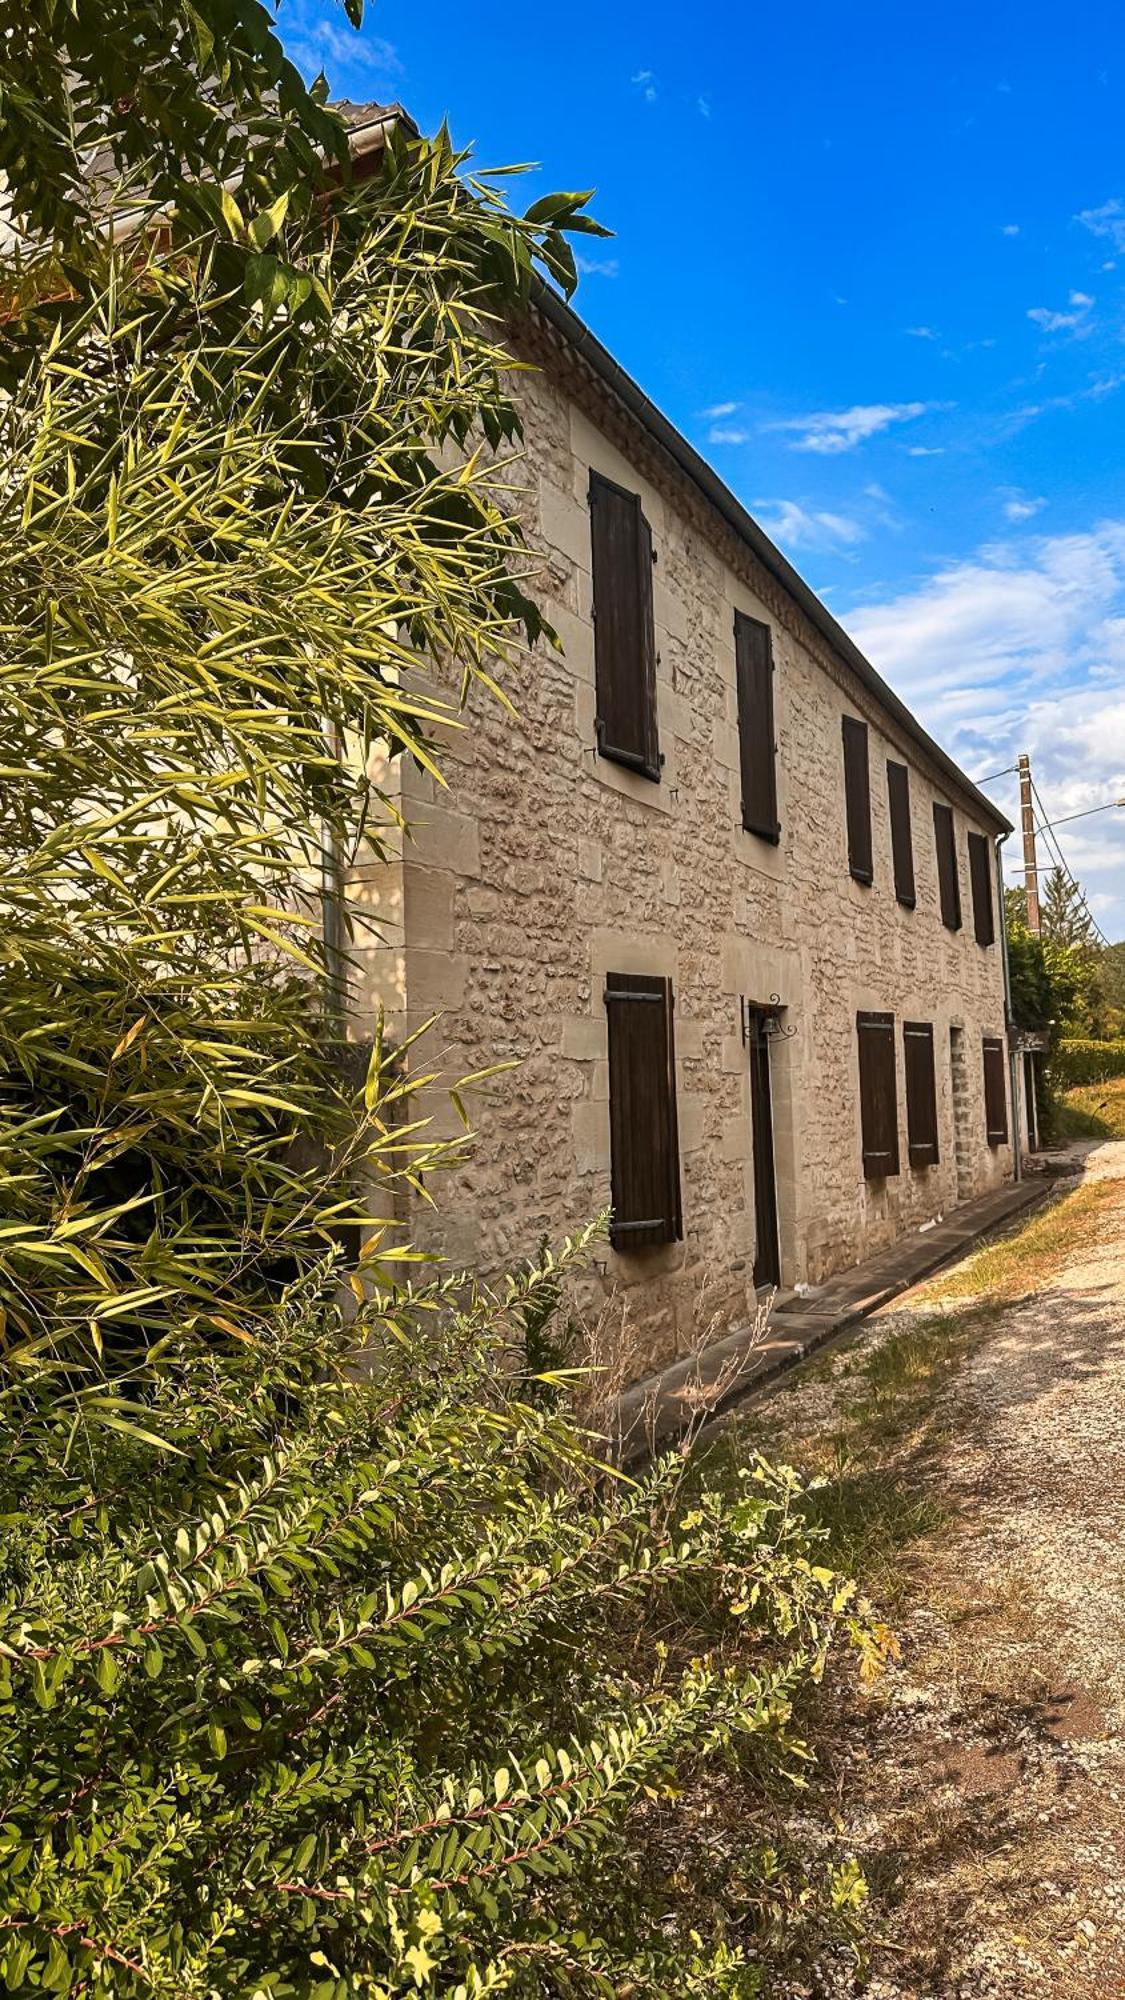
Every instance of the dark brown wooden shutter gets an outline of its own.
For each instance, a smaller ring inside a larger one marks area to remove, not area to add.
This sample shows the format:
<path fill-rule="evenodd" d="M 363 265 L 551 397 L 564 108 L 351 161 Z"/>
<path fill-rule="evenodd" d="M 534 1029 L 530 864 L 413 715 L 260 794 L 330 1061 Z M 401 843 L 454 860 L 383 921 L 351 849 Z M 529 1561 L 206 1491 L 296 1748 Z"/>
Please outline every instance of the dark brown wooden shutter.
<path fill-rule="evenodd" d="M 933 811 L 941 916 L 946 927 L 955 931 L 961 928 L 962 918 L 953 815 L 952 808 L 935 801 Z"/>
<path fill-rule="evenodd" d="M 842 721 L 845 791 L 849 867 L 852 877 L 866 885 L 873 882 L 872 844 L 867 725 L 857 718 L 846 714 Z"/>
<path fill-rule="evenodd" d="M 603 756 L 658 781 L 660 776 L 656 704 L 656 667 L 652 575 L 653 557 L 651 535 L 639 498 L 592 471 L 589 492 L 591 516 L 593 597 L 598 749 Z"/>
<path fill-rule="evenodd" d="M 909 771 L 906 765 L 887 760 L 887 781 L 895 890 L 898 903 L 913 910 L 916 903 L 909 781 Z"/>
<path fill-rule="evenodd" d="M 899 1156 L 894 1017 L 892 1013 L 859 1012 L 857 1019 L 863 1169 L 866 1179 L 879 1179 L 899 1174 Z"/>
<path fill-rule="evenodd" d="M 983 1043 L 984 1084 L 986 1127 L 988 1144 L 993 1147 L 1007 1143 L 1008 1131 L 1005 1051 L 1002 1038 L 984 1037 Z"/>
<path fill-rule="evenodd" d="M 912 1167 L 925 1167 L 938 1163 L 939 1155 L 933 1028 L 929 1023 L 903 1022 L 903 1033 L 909 1161 Z"/>
<path fill-rule="evenodd" d="M 969 868 L 973 908 L 975 938 L 978 944 L 985 947 L 994 945 L 995 931 L 990 842 L 986 836 L 970 831 L 968 835 Z"/>
<path fill-rule="evenodd" d="M 608 1023 L 612 1222 L 611 1241 L 618 1250 L 631 1251 L 677 1239 L 682 1235 L 671 982 L 662 977 L 609 973 L 605 993 Z"/>
<path fill-rule="evenodd" d="M 776 752 L 774 721 L 772 637 L 769 625 L 735 611 L 735 643 L 741 786 L 742 827 L 776 844 L 781 830 L 777 819 Z"/>

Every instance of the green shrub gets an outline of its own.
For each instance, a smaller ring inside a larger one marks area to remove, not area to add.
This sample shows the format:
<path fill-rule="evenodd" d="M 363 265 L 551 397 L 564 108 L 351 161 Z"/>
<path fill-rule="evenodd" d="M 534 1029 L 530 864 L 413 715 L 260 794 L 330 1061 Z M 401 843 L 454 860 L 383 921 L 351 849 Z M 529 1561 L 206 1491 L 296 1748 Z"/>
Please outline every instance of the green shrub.
<path fill-rule="evenodd" d="M 242 1360 L 207 1358 L 189 1342 L 144 1402 L 86 1430 L 77 1405 L 10 1391 L 0 1502 L 6 1525 L 0 1568 L 0 1977 L 9 1993 L 332 1996 L 758 1993 L 761 1989 L 746 1918 L 794 1896 L 774 1853 L 741 1839 L 725 1916 L 701 1938 L 692 1907 L 645 1887 L 644 1825 L 672 1813 L 685 1784 L 752 1755 L 760 1772 L 799 1778 L 803 1755 L 791 1711 L 843 1627 L 870 1660 L 879 1645 L 848 1585 L 818 1563 L 793 1476 L 757 1464 L 728 1501 L 711 1491 L 683 1493 L 683 1458 L 667 1458 L 638 1482 L 599 1466 L 567 1416 L 518 1392 L 524 1318 L 559 1274 L 544 1256 L 500 1297 L 444 1285 L 396 1304 L 391 1357 L 341 1375 L 333 1311 L 296 1300 L 286 1326 Z M 825 1880 L 826 1907 L 854 1908 L 863 1883 L 850 1863 Z"/>
<path fill-rule="evenodd" d="M 1058 1042 L 1051 1053 L 1048 1066 L 1052 1085 L 1059 1091 L 1089 1084 L 1101 1083 L 1115 1077 L 1125 1076 L 1125 1041 L 1101 1041 L 1082 1039 L 1063 1039 Z"/>

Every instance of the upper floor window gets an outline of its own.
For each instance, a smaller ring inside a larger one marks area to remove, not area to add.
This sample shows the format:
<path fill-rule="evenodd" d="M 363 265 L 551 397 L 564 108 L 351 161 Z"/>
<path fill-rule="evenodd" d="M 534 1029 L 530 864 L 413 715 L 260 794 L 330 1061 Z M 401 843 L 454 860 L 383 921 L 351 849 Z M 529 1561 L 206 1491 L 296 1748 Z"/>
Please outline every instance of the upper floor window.
<path fill-rule="evenodd" d="M 935 801 L 933 811 L 941 915 L 943 924 L 952 931 L 960 930 L 962 921 L 960 891 L 952 807 Z"/>
<path fill-rule="evenodd" d="M 855 717 L 845 714 L 842 720 L 845 796 L 849 867 L 852 878 L 869 886 L 873 880 L 872 839 L 867 724 Z"/>
<path fill-rule="evenodd" d="M 660 777 L 656 700 L 656 663 L 652 574 L 654 560 L 651 533 L 637 494 L 629 492 L 595 472 L 591 472 L 589 495 L 591 517 L 597 744 L 601 755 L 657 781 Z"/>
<path fill-rule="evenodd" d="M 914 909 L 916 904 L 909 779 L 909 771 L 906 765 L 887 760 L 887 782 L 895 891 L 898 902 L 907 908 Z"/>
<path fill-rule="evenodd" d="M 777 815 L 776 750 L 774 717 L 772 637 L 769 625 L 735 611 L 735 642 L 741 788 L 742 827 L 776 844 L 781 831 Z"/>
<path fill-rule="evenodd" d="M 969 867 L 976 943 L 984 947 L 992 946 L 996 940 L 990 845 L 986 835 L 970 831 L 968 835 Z"/>

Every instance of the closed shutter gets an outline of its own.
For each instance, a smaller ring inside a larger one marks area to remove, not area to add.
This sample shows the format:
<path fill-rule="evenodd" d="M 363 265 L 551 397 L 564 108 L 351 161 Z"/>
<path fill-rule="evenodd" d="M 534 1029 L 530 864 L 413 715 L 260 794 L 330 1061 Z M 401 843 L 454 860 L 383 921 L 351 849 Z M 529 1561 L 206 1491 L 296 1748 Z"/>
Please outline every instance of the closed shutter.
<path fill-rule="evenodd" d="M 857 718 L 845 714 L 842 725 L 849 870 L 854 879 L 866 884 L 873 882 L 872 846 L 867 725 Z"/>
<path fill-rule="evenodd" d="M 993 1147 L 1006 1144 L 1008 1139 L 1007 1101 L 1004 1043 L 1000 1038 L 985 1037 L 983 1041 L 983 1054 L 986 1126 L 988 1144 Z"/>
<path fill-rule="evenodd" d="M 961 905 L 954 829 L 953 812 L 949 806 L 934 802 L 933 811 L 940 903 L 942 922 L 948 928 L 955 931 L 961 928 Z"/>
<path fill-rule="evenodd" d="M 990 844 L 986 836 L 970 831 L 968 837 L 969 865 L 976 943 L 986 947 L 995 943 L 995 929 Z"/>
<path fill-rule="evenodd" d="M 866 1179 L 879 1179 L 899 1174 L 899 1156 L 894 1021 L 893 1013 L 859 1012 L 857 1018 L 863 1168 Z"/>
<path fill-rule="evenodd" d="M 639 498 L 592 472 L 590 494 L 598 749 L 603 756 L 659 781 L 660 774 L 656 706 L 656 668 L 652 576 L 653 557 L 651 535 Z"/>
<path fill-rule="evenodd" d="M 662 977 L 609 973 L 605 993 L 608 1021 L 612 1220 L 611 1241 L 619 1250 L 630 1251 L 680 1238 L 682 1234 L 676 1105 L 671 981 Z"/>
<path fill-rule="evenodd" d="M 914 909 L 916 901 L 908 766 L 887 760 L 887 781 L 895 890 L 897 901 L 905 907 Z"/>
<path fill-rule="evenodd" d="M 928 1023 L 904 1022 L 903 1032 L 909 1160 L 912 1167 L 926 1167 L 938 1163 L 939 1158 L 933 1027 Z"/>
<path fill-rule="evenodd" d="M 769 625 L 736 611 L 735 616 L 735 642 L 741 788 L 742 827 L 776 844 L 780 834 L 777 812 L 773 687 L 772 639 Z"/>

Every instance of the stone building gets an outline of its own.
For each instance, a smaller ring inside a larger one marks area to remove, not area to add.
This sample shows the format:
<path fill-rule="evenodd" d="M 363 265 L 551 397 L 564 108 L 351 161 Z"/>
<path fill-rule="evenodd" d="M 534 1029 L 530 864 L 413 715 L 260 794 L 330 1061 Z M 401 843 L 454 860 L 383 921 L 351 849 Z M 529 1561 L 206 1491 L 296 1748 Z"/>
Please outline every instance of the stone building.
<path fill-rule="evenodd" d="M 380 920 L 380 938 L 359 945 L 358 1020 L 381 999 L 392 1035 L 439 1013 L 426 1054 L 452 1076 L 500 1062 L 518 1065 L 474 1096 L 475 1150 L 411 1221 L 419 1242 L 486 1274 L 511 1266 L 613 1203 L 612 1235 L 591 1282 L 594 1293 L 628 1292 L 636 1374 L 664 1365 L 698 1341 L 702 1313 L 724 1325 L 744 1317 L 754 1287 L 814 1284 L 1010 1175 L 1004 972 L 996 844 L 1009 825 L 910 714 L 727 488 L 564 304 L 544 294 L 516 340 L 538 371 L 522 378 L 524 521 L 545 568 L 535 588 L 564 645 L 561 656 L 539 647 L 507 686 L 516 718 L 483 691 L 472 695 L 469 727 L 446 742 L 447 794 L 414 767 L 400 774 L 410 835 L 398 860 L 359 872 L 350 893 Z"/>

